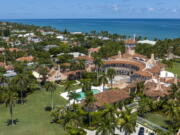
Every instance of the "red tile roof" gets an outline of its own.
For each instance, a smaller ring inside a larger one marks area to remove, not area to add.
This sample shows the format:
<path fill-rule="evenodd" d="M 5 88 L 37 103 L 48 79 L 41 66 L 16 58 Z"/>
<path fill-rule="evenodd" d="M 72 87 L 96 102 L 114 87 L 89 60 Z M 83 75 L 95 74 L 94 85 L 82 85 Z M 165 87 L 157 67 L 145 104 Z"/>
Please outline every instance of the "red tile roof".
<path fill-rule="evenodd" d="M 21 50 L 17 48 L 9 48 L 8 50 L 11 52 L 16 51 L 17 52 Z"/>
<path fill-rule="evenodd" d="M 136 74 L 147 77 L 152 77 L 152 76 L 149 72 L 143 71 L 135 71 L 137 72 L 133 72 Z"/>
<path fill-rule="evenodd" d="M 105 105 L 106 104 L 111 104 L 119 101 L 124 100 L 128 98 L 129 98 L 129 94 L 128 90 L 124 89 L 118 90 L 120 89 L 111 89 L 113 90 L 108 90 L 101 93 L 95 95 L 96 100 L 95 103 L 96 106 L 101 107 Z"/>
<path fill-rule="evenodd" d="M 152 73 L 160 74 L 161 68 L 161 67 L 157 65 L 153 67 L 150 69 L 147 70 Z"/>
<path fill-rule="evenodd" d="M 76 71 L 71 71 L 63 73 L 66 75 L 74 75 L 79 72 L 84 72 L 84 70 L 74 70 Z"/>
<path fill-rule="evenodd" d="M 104 64 L 127 64 L 136 66 L 140 68 L 140 70 L 145 68 L 145 64 L 135 61 L 131 60 L 127 60 L 123 59 L 125 60 L 113 60 L 105 61 Z"/>
<path fill-rule="evenodd" d="M 99 47 L 97 48 L 92 48 L 88 49 L 88 52 L 91 53 L 98 52 L 100 48 Z"/>
<path fill-rule="evenodd" d="M 80 56 L 76 58 L 78 60 L 82 60 L 93 61 L 93 57 L 87 56 Z"/>
<path fill-rule="evenodd" d="M 27 56 L 29 57 L 21 57 L 15 60 L 20 61 L 27 61 L 28 62 L 33 61 L 34 58 L 31 56 Z"/>
<path fill-rule="evenodd" d="M 0 66 L 3 67 L 6 65 L 5 63 L 1 62 L 0 61 Z"/>
<path fill-rule="evenodd" d="M 136 41 L 133 39 L 129 39 L 125 41 L 125 44 L 136 44 Z"/>
<path fill-rule="evenodd" d="M 170 94 L 169 92 L 171 88 L 170 87 L 166 87 L 163 85 L 161 85 L 161 89 L 157 89 L 157 84 L 152 82 L 147 82 L 149 83 L 145 84 L 144 94 L 147 96 L 154 97 L 162 97 L 166 96 Z"/>
<path fill-rule="evenodd" d="M 65 63 L 61 64 L 61 66 L 70 66 L 72 64 L 68 63 Z"/>

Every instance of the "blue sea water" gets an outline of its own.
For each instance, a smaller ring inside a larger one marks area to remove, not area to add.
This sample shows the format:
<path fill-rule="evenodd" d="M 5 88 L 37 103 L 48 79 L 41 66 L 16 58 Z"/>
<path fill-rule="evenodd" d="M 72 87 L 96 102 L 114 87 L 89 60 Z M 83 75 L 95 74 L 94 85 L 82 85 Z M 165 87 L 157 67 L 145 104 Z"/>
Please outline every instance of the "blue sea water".
<path fill-rule="evenodd" d="M 156 38 L 160 39 L 169 38 L 179 38 L 180 36 L 180 19 L 17 19 L 15 20 L 0 20 L 2 21 L 17 22 L 15 23 L 31 24 L 41 26 L 51 26 L 57 29 L 62 31 L 66 29 L 71 32 L 89 32 L 93 30 L 100 31 L 104 30 L 103 31 L 107 30 L 111 33 L 116 33 L 124 35 L 133 36 L 131 35 L 136 34 L 138 36 L 148 37 L 150 39 Z"/>

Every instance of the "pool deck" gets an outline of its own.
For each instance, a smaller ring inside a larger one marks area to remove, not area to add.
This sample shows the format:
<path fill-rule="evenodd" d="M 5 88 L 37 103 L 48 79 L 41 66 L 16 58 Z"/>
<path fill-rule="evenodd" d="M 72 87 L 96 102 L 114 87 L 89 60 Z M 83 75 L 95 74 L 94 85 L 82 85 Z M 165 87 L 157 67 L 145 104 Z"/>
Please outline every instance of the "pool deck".
<path fill-rule="evenodd" d="M 93 86 L 91 88 L 92 90 L 95 89 L 100 91 L 100 93 L 103 92 L 103 86 L 102 85 L 97 87 Z M 65 93 L 61 93 L 60 96 L 62 96 L 64 99 L 69 100 L 68 93 L 69 92 L 63 92 Z M 73 92 L 77 92 L 76 93 L 82 92 L 82 89 L 78 89 Z M 76 103 L 80 103 L 81 101 L 80 99 L 79 101 L 75 101 L 75 104 Z M 70 103 L 71 105 L 74 101 L 74 100 L 71 100 Z M 108 87 L 105 87 L 106 90 Z"/>

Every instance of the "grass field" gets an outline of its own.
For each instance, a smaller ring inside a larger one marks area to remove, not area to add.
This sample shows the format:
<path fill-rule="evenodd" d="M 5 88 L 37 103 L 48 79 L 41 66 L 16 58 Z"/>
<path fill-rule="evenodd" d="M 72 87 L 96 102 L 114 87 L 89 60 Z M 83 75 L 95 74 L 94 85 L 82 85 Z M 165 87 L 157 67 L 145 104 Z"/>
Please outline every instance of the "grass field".
<path fill-rule="evenodd" d="M 174 68 L 167 68 L 168 71 L 173 72 L 173 73 L 178 75 L 178 78 L 180 78 L 180 63 L 174 62 L 173 67 Z"/>
<path fill-rule="evenodd" d="M 56 124 L 52 124 L 50 123 L 52 119 L 50 115 L 50 112 L 46 112 L 43 108 L 49 105 L 50 105 L 50 93 L 45 91 L 46 90 L 40 90 L 42 91 L 37 91 L 27 97 L 27 101 L 25 104 L 21 105 L 17 105 L 15 106 L 14 115 L 14 119 L 18 119 L 19 122 L 15 125 L 11 126 L 7 126 L 6 122 L 10 117 L 8 108 L 5 107 L 5 105 L 0 105 L 0 135 L 62 135 L 65 133 L 63 129 L 60 125 Z M 62 90 L 62 88 L 59 88 L 56 92 L 54 100 L 56 105 L 64 105 L 67 103 L 66 102 L 63 98 L 59 96 L 59 94 Z"/>
<path fill-rule="evenodd" d="M 150 121 L 151 122 L 156 124 L 164 128 L 167 128 L 168 126 L 166 122 L 168 121 L 167 117 L 164 115 L 158 112 L 153 112 L 155 113 L 150 113 L 146 114 L 144 118 Z"/>

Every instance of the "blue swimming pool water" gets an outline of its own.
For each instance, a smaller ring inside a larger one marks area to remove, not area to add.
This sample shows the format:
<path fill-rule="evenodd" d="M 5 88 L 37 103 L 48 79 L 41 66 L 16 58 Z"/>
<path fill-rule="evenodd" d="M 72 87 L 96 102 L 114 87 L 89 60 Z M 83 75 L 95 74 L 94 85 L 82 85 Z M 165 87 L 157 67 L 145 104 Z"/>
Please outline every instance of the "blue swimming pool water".
<path fill-rule="evenodd" d="M 78 92 L 79 96 L 77 99 L 77 100 L 81 100 L 85 99 L 85 93 L 83 92 Z M 100 91 L 96 89 L 92 89 L 92 91 L 94 95 L 100 93 Z"/>

